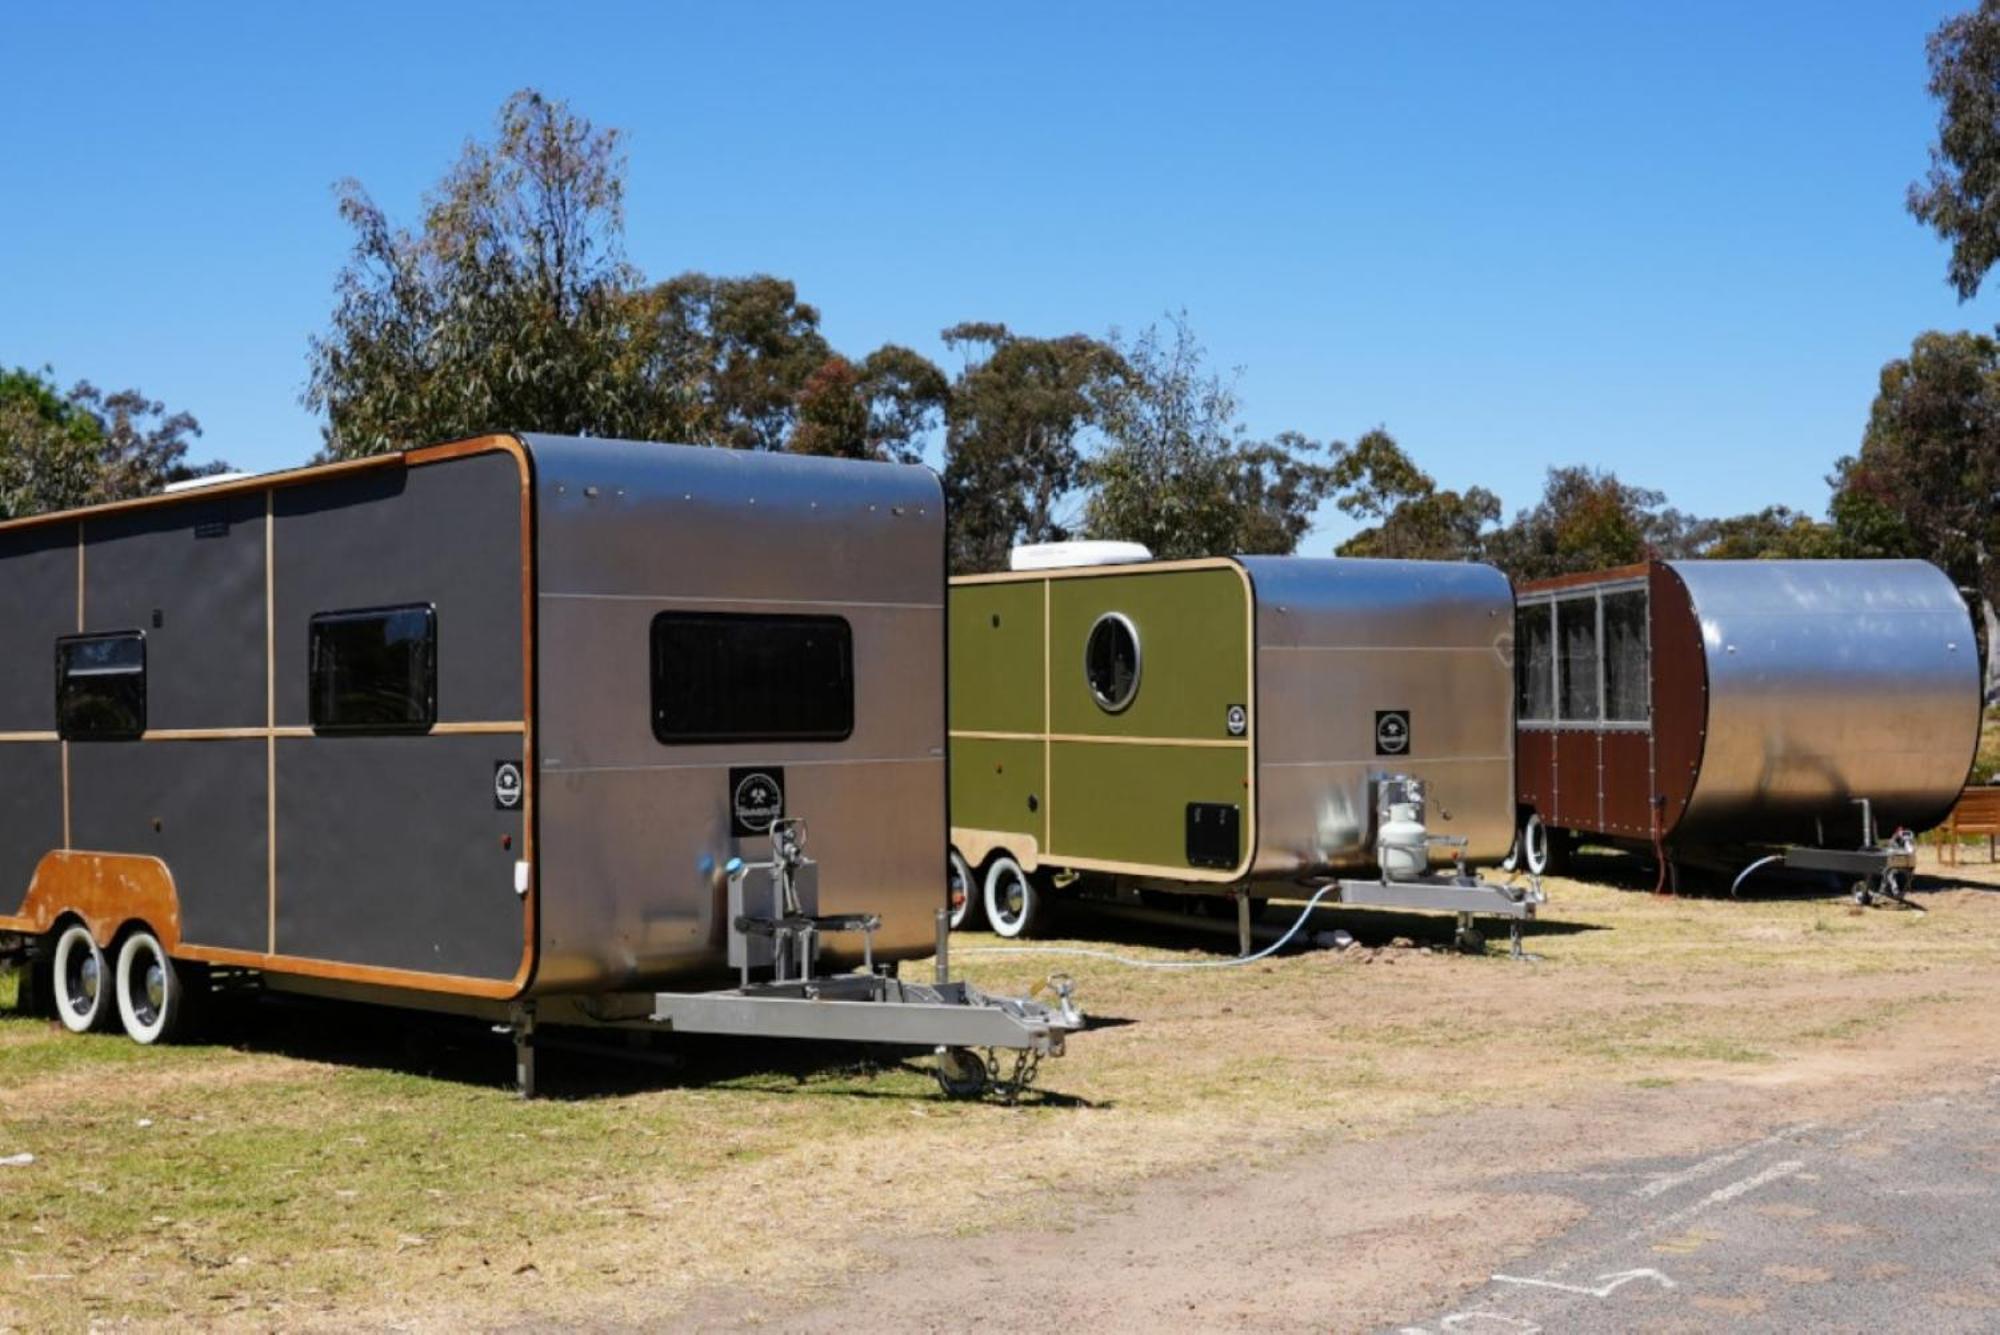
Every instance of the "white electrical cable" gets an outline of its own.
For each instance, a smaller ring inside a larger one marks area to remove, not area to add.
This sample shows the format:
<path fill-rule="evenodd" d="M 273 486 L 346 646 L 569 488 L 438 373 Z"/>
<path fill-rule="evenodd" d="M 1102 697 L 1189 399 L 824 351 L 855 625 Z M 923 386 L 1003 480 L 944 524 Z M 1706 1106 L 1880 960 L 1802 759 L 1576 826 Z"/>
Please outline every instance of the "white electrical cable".
<path fill-rule="evenodd" d="M 1303 928 L 1321 899 L 1339 887 L 1327 884 L 1312 896 L 1291 928 L 1269 947 L 1250 955 L 1223 960 L 1185 961 L 1140 960 L 1103 951 L 1072 947 L 980 947 L 952 950 L 952 957 L 979 956 L 1062 956 L 1099 959 L 1134 968 L 1171 970 L 1239 967 L 1266 958 L 1286 945 Z"/>

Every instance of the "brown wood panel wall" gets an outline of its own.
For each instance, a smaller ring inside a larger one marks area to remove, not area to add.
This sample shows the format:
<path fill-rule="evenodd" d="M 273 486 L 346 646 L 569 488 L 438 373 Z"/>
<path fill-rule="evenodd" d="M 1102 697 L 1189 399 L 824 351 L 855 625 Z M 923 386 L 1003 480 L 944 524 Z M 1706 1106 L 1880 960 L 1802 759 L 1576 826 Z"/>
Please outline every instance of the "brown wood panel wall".
<path fill-rule="evenodd" d="M 1683 581 L 1669 566 L 1655 562 L 1649 576 L 1649 596 L 1655 761 L 1655 791 L 1662 796 L 1661 838 L 1669 838 L 1687 809 L 1699 772 L 1706 736 L 1708 686 L 1705 650 L 1692 599 Z"/>

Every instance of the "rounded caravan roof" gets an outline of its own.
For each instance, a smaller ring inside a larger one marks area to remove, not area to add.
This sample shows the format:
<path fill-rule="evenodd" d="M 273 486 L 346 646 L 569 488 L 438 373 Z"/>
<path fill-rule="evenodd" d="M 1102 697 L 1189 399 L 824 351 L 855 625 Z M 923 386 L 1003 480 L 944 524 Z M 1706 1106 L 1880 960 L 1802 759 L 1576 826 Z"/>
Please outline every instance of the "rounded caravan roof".
<path fill-rule="evenodd" d="M 1944 572 L 1924 561 L 1751 561 L 1662 562 L 1685 589 L 1701 645 L 1707 701 L 1698 773 L 1676 839 L 1717 844 L 1803 842 L 1857 846 L 1862 832 L 1858 799 L 1869 799 L 1880 835 L 1902 826 L 1920 830 L 1940 822 L 1960 793 L 1976 749 L 1982 709 L 1978 656 L 1968 607 Z"/>
<path fill-rule="evenodd" d="M 1009 569 L 1013 571 L 1029 571 L 1105 565 L 1144 563 L 1152 560 L 1152 553 L 1143 544 L 1119 541 L 1085 540 L 1016 545 L 1010 552 Z"/>

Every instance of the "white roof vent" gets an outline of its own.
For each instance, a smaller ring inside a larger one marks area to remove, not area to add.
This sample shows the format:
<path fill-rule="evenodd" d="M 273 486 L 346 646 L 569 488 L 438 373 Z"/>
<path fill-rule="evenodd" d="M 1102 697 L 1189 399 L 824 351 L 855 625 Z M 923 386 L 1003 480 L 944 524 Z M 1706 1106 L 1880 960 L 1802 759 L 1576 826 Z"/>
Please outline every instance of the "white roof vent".
<path fill-rule="evenodd" d="M 1150 561 L 1153 555 L 1143 544 L 1120 541 L 1067 541 L 1014 546 L 1010 554 L 1010 570 L 1025 571 L 1134 563 Z"/>
<path fill-rule="evenodd" d="M 231 471 L 195 477 L 166 484 L 161 488 L 161 494 L 173 494 L 190 491 L 241 480 L 254 476 L 251 472 Z"/>

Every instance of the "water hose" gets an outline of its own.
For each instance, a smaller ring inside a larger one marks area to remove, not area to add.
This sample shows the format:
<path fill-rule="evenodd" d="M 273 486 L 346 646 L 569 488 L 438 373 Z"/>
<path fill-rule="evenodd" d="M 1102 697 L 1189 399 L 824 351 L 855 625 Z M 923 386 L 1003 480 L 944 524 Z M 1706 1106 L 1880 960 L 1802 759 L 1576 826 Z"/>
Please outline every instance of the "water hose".
<path fill-rule="evenodd" d="M 1280 950 L 1296 936 L 1305 925 L 1322 898 L 1336 890 L 1337 884 L 1320 887 L 1308 901 L 1293 925 L 1271 945 L 1253 954 L 1222 960 L 1188 961 L 1135 959 L 1110 952 L 1077 947 L 979 947 L 954 951 L 954 956 L 1060 956 L 1098 959 L 1138 969 L 1179 970 L 1240 967 L 1266 958 Z"/>

